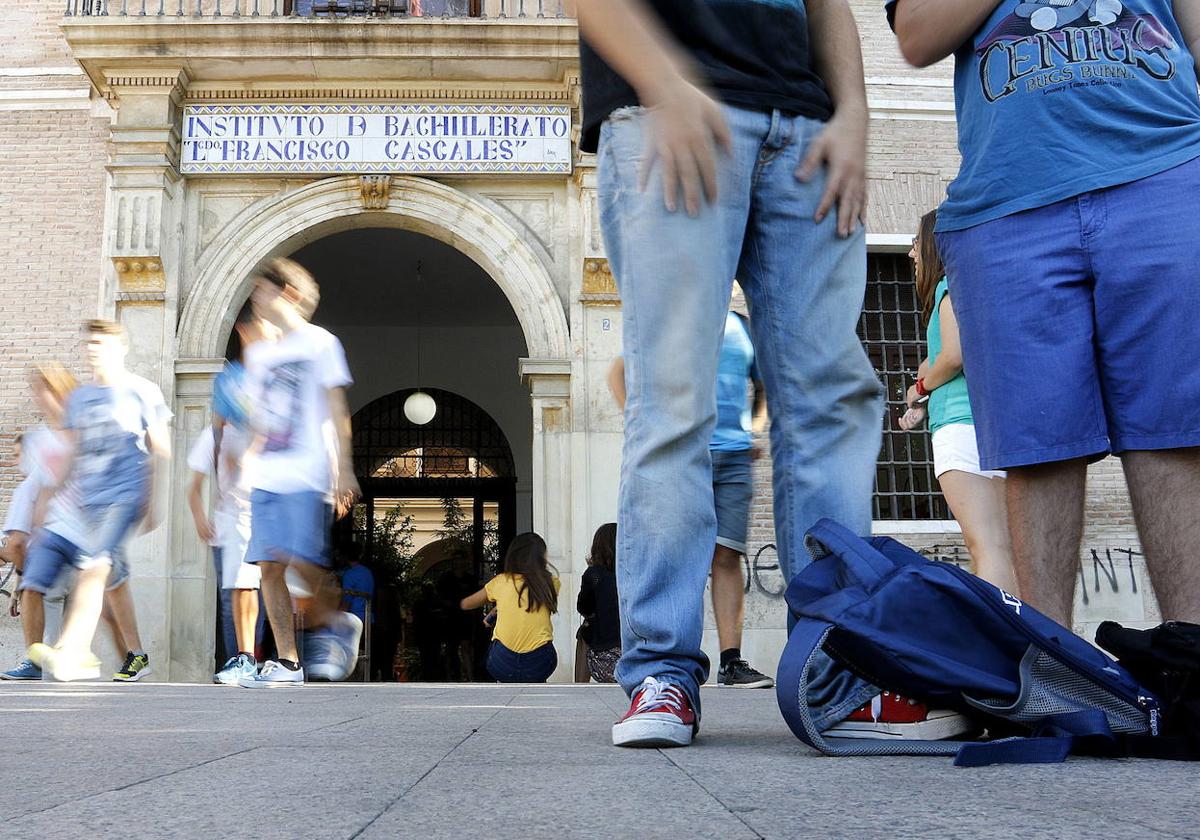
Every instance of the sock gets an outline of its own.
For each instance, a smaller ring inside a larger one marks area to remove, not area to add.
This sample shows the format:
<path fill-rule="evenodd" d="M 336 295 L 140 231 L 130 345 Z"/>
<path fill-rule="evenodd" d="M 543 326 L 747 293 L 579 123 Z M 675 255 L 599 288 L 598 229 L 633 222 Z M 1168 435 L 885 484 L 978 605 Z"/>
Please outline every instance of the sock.
<path fill-rule="evenodd" d="M 730 648 L 720 652 L 720 667 L 723 668 L 727 667 L 729 663 L 735 660 L 741 659 L 741 655 L 740 648 Z"/>
<path fill-rule="evenodd" d="M 131 651 L 132 655 L 137 656 L 145 656 L 148 661 L 148 656 L 142 647 L 135 650 Z"/>
<path fill-rule="evenodd" d="M 286 668 L 291 671 L 295 671 L 299 670 L 299 663 L 295 661 L 280 658 L 275 661 L 277 661 Z"/>
<path fill-rule="evenodd" d="M 257 664 L 256 658 L 253 653 L 249 653 L 244 651 L 239 651 L 240 655 L 245 657 L 249 660 L 251 664 Z"/>

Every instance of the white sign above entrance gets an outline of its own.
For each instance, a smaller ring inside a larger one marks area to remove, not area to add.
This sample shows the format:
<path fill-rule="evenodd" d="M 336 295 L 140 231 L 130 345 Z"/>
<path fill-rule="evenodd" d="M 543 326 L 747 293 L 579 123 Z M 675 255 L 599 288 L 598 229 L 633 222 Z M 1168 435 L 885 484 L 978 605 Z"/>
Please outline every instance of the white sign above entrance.
<path fill-rule="evenodd" d="M 184 175 L 261 173 L 268 174 L 381 173 L 456 174 L 471 173 L 563 174 L 571 173 L 570 112 L 567 106 L 499 105 L 348 104 L 344 105 L 191 105 L 184 108 L 180 170 Z"/>

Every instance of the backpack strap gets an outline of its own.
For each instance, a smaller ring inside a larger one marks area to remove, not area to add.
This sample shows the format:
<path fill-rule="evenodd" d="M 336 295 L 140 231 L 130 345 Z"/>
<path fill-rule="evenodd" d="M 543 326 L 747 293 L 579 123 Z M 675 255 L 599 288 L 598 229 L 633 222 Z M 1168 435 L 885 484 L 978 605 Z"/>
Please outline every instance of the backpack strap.
<path fill-rule="evenodd" d="M 978 767 L 997 764 L 1061 763 L 1074 749 L 1079 738 L 1102 738 L 1112 743 L 1114 737 L 1104 712 L 1097 708 L 1047 717 L 1042 723 L 1034 736 L 1004 739 L 993 742 L 963 744 L 956 757 L 954 764 L 961 767 Z"/>
<path fill-rule="evenodd" d="M 807 544 L 815 559 L 828 554 L 836 555 L 841 560 L 841 566 L 848 578 L 844 583 L 870 589 L 872 585 L 896 568 L 895 564 L 866 541 L 844 526 L 828 518 L 821 518 L 807 533 Z"/>

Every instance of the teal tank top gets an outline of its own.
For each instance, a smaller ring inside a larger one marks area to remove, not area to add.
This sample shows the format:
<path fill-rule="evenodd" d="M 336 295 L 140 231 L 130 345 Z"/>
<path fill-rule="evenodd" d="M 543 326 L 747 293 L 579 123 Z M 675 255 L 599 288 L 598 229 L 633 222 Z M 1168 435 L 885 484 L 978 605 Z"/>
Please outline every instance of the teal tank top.
<path fill-rule="evenodd" d="M 957 376 L 939 387 L 931 391 L 928 403 L 928 413 L 931 433 L 947 425 L 958 423 L 973 424 L 973 417 L 969 400 L 966 379 L 961 371 Z M 931 366 L 942 350 L 940 314 L 940 305 L 948 293 L 948 283 L 944 277 L 936 287 L 934 305 L 926 332 L 929 359 Z"/>

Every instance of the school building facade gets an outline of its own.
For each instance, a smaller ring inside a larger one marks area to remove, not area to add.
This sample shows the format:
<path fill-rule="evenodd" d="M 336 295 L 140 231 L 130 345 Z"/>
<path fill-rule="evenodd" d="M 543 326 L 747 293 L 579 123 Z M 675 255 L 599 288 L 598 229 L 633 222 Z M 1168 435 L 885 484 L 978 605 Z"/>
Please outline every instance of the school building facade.
<path fill-rule="evenodd" d="M 0 257 L 7 268 L 0 284 L 0 441 L 37 421 L 25 379 L 30 363 L 56 357 L 81 373 L 80 322 L 98 316 L 120 319 L 131 337 L 131 368 L 160 385 L 175 415 L 173 466 L 157 500 L 163 525 L 134 543 L 131 559 L 140 625 L 160 679 L 205 681 L 211 672 L 216 578 L 206 549 L 195 535 L 185 498 L 187 448 L 208 419 L 211 385 L 226 355 L 233 320 L 248 295 L 249 271 L 264 257 L 290 254 L 311 268 L 322 283 L 323 302 L 315 320 L 343 338 L 355 378 L 356 460 L 372 512 L 391 498 L 446 495 L 467 499 L 505 535 L 533 528 L 545 537 L 565 585 L 555 628 L 562 681 L 573 675 L 576 594 L 594 528 L 615 518 L 622 421 L 603 383 L 609 363 L 620 352 L 621 307 L 597 224 L 595 158 L 580 152 L 577 28 L 562 0 L 15 0 L 0 16 Z M 928 435 L 899 433 L 894 420 L 924 346 L 906 256 L 919 216 L 940 201 L 958 166 L 950 63 L 917 71 L 902 62 L 877 0 L 851 0 L 861 34 L 871 112 L 869 275 L 861 332 L 889 397 L 875 506 L 876 532 L 895 535 L 943 560 L 966 562 L 960 536 L 935 487 Z M 1079 630 L 1106 618 L 1148 623 L 1157 618 L 1117 462 L 1095 465 L 1089 483 L 1089 523 L 1080 569 Z M 762 670 L 773 670 L 786 630 L 770 505 L 769 463 L 759 462 L 749 551 L 746 653 Z M 417 387 L 434 395 L 440 413 L 423 429 L 401 419 L 403 402 Z M 7 659 L 18 659 L 20 628 L 4 609 L 0 636 Z M 0 474 L 0 500 L 6 501 L 19 476 L 10 462 Z M 708 652 L 717 653 L 709 614 Z"/>

